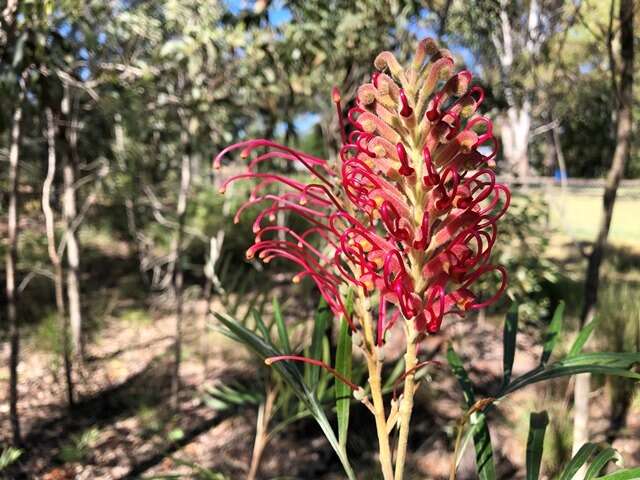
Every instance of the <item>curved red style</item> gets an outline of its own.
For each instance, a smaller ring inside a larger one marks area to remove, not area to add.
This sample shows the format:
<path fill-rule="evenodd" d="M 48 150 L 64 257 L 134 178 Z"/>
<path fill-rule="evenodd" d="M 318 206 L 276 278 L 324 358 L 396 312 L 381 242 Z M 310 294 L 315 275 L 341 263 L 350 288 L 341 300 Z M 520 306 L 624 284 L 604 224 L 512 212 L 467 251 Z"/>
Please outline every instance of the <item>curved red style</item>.
<path fill-rule="evenodd" d="M 349 317 L 344 302 L 345 286 L 360 289 L 378 305 L 377 344 L 382 344 L 385 332 L 400 314 L 422 332 L 437 333 L 446 314 L 463 314 L 468 310 L 482 308 L 496 301 L 506 288 L 506 269 L 488 262 L 498 234 L 497 224 L 509 206 L 510 192 L 507 186 L 497 183 L 493 169 L 497 145 L 490 120 L 476 113 L 485 95 L 480 87 L 471 85 L 472 75 L 467 71 L 453 73 L 454 57 L 428 38 L 419 44 L 412 64 L 404 70 L 389 51 L 377 56 L 371 82 L 359 86 L 355 105 L 343 119 L 339 93 L 335 88 L 332 95 L 338 111 L 343 142 L 336 167 L 322 159 L 264 139 L 245 141 L 226 148 L 213 161 L 217 168 L 229 153 L 240 150 L 242 157 L 251 158 L 246 172 L 228 179 L 221 189 L 238 180 L 256 180 L 248 201 L 237 212 L 236 219 L 248 207 L 260 204 L 263 208 L 254 221 L 255 241 L 246 254 L 267 262 L 278 257 L 295 263 L 301 268 L 294 281 L 310 276 L 336 315 L 344 315 L 354 330 L 356 320 Z M 301 175 L 287 176 L 258 167 L 275 159 L 305 168 L 313 180 L 301 181 Z M 493 272 L 502 277 L 495 292 L 482 298 L 472 289 L 479 278 Z M 303 219 L 307 226 L 302 232 L 273 222 L 281 210 Z"/>

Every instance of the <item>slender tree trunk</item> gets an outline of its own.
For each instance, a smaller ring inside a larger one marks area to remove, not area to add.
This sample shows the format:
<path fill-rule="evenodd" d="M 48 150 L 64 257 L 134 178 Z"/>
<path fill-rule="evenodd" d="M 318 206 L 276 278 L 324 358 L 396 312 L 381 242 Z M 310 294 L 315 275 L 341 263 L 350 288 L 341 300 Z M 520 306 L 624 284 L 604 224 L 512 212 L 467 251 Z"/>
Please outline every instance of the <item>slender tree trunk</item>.
<path fill-rule="evenodd" d="M 214 290 L 219 293 L 224 292 L 221 282 L 215 270 L 217 263 L 221 256 L 224 239 L 224 230 L 219 230 L 215 237 L 210 237 L 209 248 L 209 255 L 204 270 L 206 280 L 203 289 L 203 297 L 205 304 L 202 320 L 201 349 L 204 365 L 205 375 L 208 376 L 209 357 L 210 351 L 210 342 L 208 336 L 208 332 L 207 319 L 210 314 L 210 308 Z"/>
<path fill-rule="evenodd" d="M 173 260 L 172 282 L 171 282 L 174 299 L 176 303 L 175 311 L 174 366 L 171 389 L 173 407 L 177 408 L 179 401 L 180 379 L 180 371 L 182 343 L 183 299 L 183 272 L 181 259 L 188 198 L 191 182 L 191 157 L 189 133 L 184 127 L 180 137 L 183 150 L 181 165 L 180 187 L 176 211 L 178 226 L 172 243 L 171 256 Z"/>
<path fill-rule="evenodd" d="M 560 139 L 559 129 L 559 125 L 554 119 L 551 121 L 555 122 L 552 132 L 553 142 L 555 150 L 555 155 L 557 160 L 558 168 L 560 172 L 560 179 L 561 189 L 560 204 L 559 208 L 560 212 L 560 218 L 561 224 L 564 224 L 566 216 L 566 204 L 568 184 L 566 164 Z"/>
<path fill-rule="evenodd" d="M 564 191 L 568 187 L 567 178 L 567 171 L 566 164 L 562 148 L 559 131 L 560 127 L 556 122 L 552 130 L 553 140 L 554 147 L 559 170 L 560 174 L 561 185 Z M 551 121 L 555 122 L 555 118 Z"/>
<path fill-rule="evenodd" d="M 515 56 L 516 41 L 515 34 L 508 12 L 509 6 L 508 0 L 500 0 L 500 17 L 501 35 L 495 34 L 492 39 L 499 58 L 501 79 L 508 107 L 501 126 L 501 138 L 504 155 L 512 171 L 522 178 L 526 178 L 529 173 L 528 142 L 531 125 L 531 103 L 527 97 L 519 101 L 515 95 L 511 78 L 513 74 L 512 69 Z M 530 8 L 530 23 L 529 28 L 536 28 L 538 11 L 536 2 L 532 2 Z M 531 50 L 536 46 L 527 44 L 527 49 Z"/>
<path fill-rule="evenodd" d="M 508 108 L 501 130 L 501 138 L 505 157 L 511 168 L 520 178 L 527 178 L 529 174 L 528 143 L 531 126 L 531 104 L 526 100 L 521 106 L 512 106 Z"/>
<path fill-rule="evenodd" d="M 147 283 L 147 277 L 143 268 L 143 262 L 144 252 L 140 245 L 141 236 L 136 221 L 136 210 L 135 197 L 132 186 L 126 190 L 124 201 L 127 219 L 127 225 L 129 233 L 138 262 L 140 274 L 143 282 Z M 118 112 L 114 117 L 114 142 L 112 148 L 119 169 L 123 172 L 132 171 L 132 166 L 127 165 L 127 161 L 125 147 L 125 131 L 122 122 L 122 117 Z"/>
<path fill-rule="evenodd" d="M 67 268 L 67 291 L 71 337 L 71 344 L 74 355 L 80 359 L 84 358 L 84 349 L 82 335 L 82 320 L 79 273 L 80 265 L 80 248 L 75 223 L 78 212 L 77 207 L 77 190 L 76 186 L 77 168 L 77 132 L 78 128 L 76 115 L 65 115 L 70 111 L 69 104 L 70 100 L 67 87 L 65 85 L 65 95 L 63 99 L 63 116 L 71 119 L 71 124 L 65 130 L 67 146 L 63 169 L 63 182 L 64 186 L 63 195 L 63 211 L 65 231 Z"/>
<path fill-rule="evenodd" d="M 584 303 L 580 318 L 580 328 L 592 321 L 596 312 L 600 275 L 600 269 L 604 256 L 619 184 L 624 172 L 625 163 L 629 155 L 632 129 L 633 86 L 634 40 L 633 24 L 634 20 L 634 0 L 621 0 L 619 10 L 620 27 L 621 69 L 619 88 L 616 93 L 618 101 L 617 106 L 616 145 L 610 169 L 607 176 L 603 200 L 601 222 L 592 252 L 589 257 L 584 294 Z M 575 398 L 573 452 L 577 451 L 588 439 L 589 402 L 588 397 L 590 377 L 586 374 L 577 376 L 575 386 Z"/>
<path fill-rule="evenodd" d="M 56 170 L 56 129 L 54 116 L 51 107 L 46 107 L 45 112 L 47 125 L 46 134 L 48 153 L 48 163 L 47 174 L 43 184 L 42 195 L 42 207 L 45 219 L 48 252 L 53 268 L 53 274 L 56 308 L 62 333 L 63 355 L 67 400 L 69 407 L 74 405 L 74 388 L 69 335 L 69 322 L 65 311 L 64 294 L 64 279 L 62 262 L 56 247 L 54 211 L 51 206 L 51 192 Z"/>
<path fill-rule="evenodd" d="M 19 323 L 17 311 L 16 272 L 17 256 L 18 256 L 17 247 L 19 231 L 18 219 L 19 197 L 19 160 L 23 109 L 24 89 L 22 85 L 13 115 L 10 139 L 9 162 L 9 182 L 8 229 L 8 243 L 5 257 L 6 263 L 6 284 L 7 310 L 10 344 L 10 351 L 9 368 L 10 372 L 9 391 L 9 411 L 13 442 L 17 445 L 21 445 L 21 436 L 18 409 L 18 371 L 20 338 Z"/>

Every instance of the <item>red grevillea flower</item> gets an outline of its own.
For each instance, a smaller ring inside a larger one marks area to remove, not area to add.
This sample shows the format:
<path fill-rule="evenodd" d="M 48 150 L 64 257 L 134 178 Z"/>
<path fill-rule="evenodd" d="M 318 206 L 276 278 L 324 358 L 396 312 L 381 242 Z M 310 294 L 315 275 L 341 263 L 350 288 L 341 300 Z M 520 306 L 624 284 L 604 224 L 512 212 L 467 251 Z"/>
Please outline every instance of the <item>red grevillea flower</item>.
<path fill-rule="evenodd" d="M 493 169 L 497 145 L 490 120 L 476 113 L 485 95 L 480 87 L 471 85 L 472 74 L 465 70 L 453 74 L 454 60 L 450 52 L 439 48 L 431 38 L 421 41 L 410 67 L 402 68 L 392 53 L 386 51 L 377 56 L 371 81 L 359 86 L 355 103 L 343 120 L 339 94 L 333 90 L 343 138 L 337 167 L 322 159 L 264 139 L 250 140 L 227 147 L 214 160 L 217 168 L 228 153 L 239 149 L 243 158 L 250 158 L 246 172 L 228 179 L 221 190 L 234 181 L 249 179 L 256 181 L 248 201 L 237 211 L 236 218 L 251 205 L 263 206 L 254 223 L 255 243 L 247 250 L 247 258 L 258 257 L 267 263 L 274 258 L 284 258 L 300 266 L 294 281 L 310 276 L 335 313 L 345 315 L 352 328 L 356 327 L 345 309 L 345 286 L 360 289 L 378 308 L 377 343 L 381 345 L 385 332 L 400 315 L 414 323 L 419 332 L 437 333 L 446 314 L 461 314 L 494 303 L 506 287 L 506 269 L 488 263 L 497 235 L 497 223 L 509 206 L 510 194 L 507 186 L 497 183 Z M 261 167 L 274 160 L 303 166 L 314 179 L 308 183 L 299 175 L 287 176 Z M 493 271 L 501 277 L 495 293 L 481 296 L 472 289 L 479 278 Z M 302 219 L 307 227 L 300 231 L 275 223 L 276 214 L 285 211 Z"/>

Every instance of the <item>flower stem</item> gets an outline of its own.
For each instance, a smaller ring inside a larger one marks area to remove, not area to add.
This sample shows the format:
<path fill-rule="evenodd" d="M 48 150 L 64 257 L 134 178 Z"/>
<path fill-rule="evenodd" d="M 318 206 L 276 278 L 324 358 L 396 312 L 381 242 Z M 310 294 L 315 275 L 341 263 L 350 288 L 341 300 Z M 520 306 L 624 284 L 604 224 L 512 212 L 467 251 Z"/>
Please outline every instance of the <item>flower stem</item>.
<path fill-rule="evenodd" d="M 456 437 L 454 450 L 452 458 L 449 480 L 455 480 L 456 477 L 457 463 L 461 442 L 463 430 L 467 419 L 465 414 L 458 422 L 457 429 L 457 433 Z"/>
<path fill-rule="evenodd" d="M 414 403 L 415 383 L 415 377 L 417 361 L 417 349 L 416 340 L 417 334 L 413 322 L 409 321 L 405 323 L 407 342 L 407 348 L 405 356 L 405 370 L 404 391 L 399 410 L 400 420 L 398 447 L 396 459 L 395 480 L 402 480 L 404 475 L 404 469 L 406 461 L 406 457 L 410 423 Z"/>
<path fill-rule="evenodd" d="M 393 468 L 391 452 L 384 405 L 381 382 L 381 375 L 382 363 L 373 357 L 375 355 L 367 355 L 367 361 L 369 373 L 369 381 L 373 403 L 376 427 L 379 444 L 379 458 L 382 470 L 384 480 L 393 480 Z"/>
<path fill-rule="evenodd" d="M 354 303 L 354 307 L 363 327 L 364 339 L 363 349 L 367 362 L 373 409 L 379 446 L 379 459 L 384 480 L 393 480 L 393 463 L 387 426 L 387 421 L 382 391 L 381 373 L 382 371 L 382 361 L 377 354 L 377 347 L 375 344 L 373 329 L 373 323 L 370 311 L 365 307 L 366 303 L 364 292 L 360 289 L 358 297 Z"/>

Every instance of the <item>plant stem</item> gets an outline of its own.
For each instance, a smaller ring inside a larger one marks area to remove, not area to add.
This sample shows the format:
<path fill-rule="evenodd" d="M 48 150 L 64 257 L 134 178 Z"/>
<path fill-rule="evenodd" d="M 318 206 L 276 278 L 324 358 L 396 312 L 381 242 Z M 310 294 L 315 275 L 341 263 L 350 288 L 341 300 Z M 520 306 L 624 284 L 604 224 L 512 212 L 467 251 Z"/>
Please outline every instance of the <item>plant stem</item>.
<path fill-rule="evenodd" d="M 404 382 L 404 391 L 399 410 L 400 422 L 399 437 L 395 473 L 395 480 L 401 480 L 403 479 L 411 417 L 414 403 L 415 383 L 415 368 L 417 364 L 417 356 L 416 333 L 414 323 L 410 321 L 405 323 L 407 343 L 407 348 L 405 356 L 405 370 L 406 374 Z"/>
<path fill-rule="evenodd" d="M 358 297 L 354 303 L 355 311 L 361 321 L 363 327 L 364 339 L 363 350 L 366 357 L 373 405 L 374 415 L 379 445 L 379 459 L 384 480 L 393 480 L 393 464 L 388 431 L 387 430 L 387 422 L 382 391 L 381 373 L 382 369 L 382 361 L 378 356 L 374 338 L 373 325 L 370 312 L 366 307 L 366 298 L 361 288 Z"/>
<path fill-rule="evenodd" d="M 262 455 L 269 439 L 268 432 L 268 426 L 271 419 L 274 404 L 276 396 L 276 391 L 270 387 L 267 389 L 265 401 L 260 405 L 256 425 L 256 434 L 249 472 L 247 476 L 247 480 L 255 480 L 258 472 Z"/>
<path fill-rule="evenodd" d="M 387 425 L 381 385 L 381 375 L 382 363 L 373 357 L 375 355 L 367 355 L 367 361 L 369 373 L 369 381 L 373 403 L 376 427 L 379 444 L 379 458 L 382 470 L 384 480 L 393 480 L 393 468 L 389 437 L 387 430 Z"/>
<path fill-rule="evenodd" d="M 457 467 L 457 462 L 464 426 L 466 422 L 466 413 L 458 423 L 454 450 L 451 464 L 450 475 L 450 480 L 455 480 Z"/>

